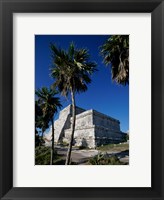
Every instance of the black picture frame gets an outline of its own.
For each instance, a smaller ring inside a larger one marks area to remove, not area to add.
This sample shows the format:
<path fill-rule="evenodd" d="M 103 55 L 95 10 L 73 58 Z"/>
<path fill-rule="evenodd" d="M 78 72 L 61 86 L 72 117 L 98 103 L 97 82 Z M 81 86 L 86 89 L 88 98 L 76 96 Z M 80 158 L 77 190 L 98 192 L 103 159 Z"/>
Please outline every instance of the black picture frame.
<path fill-rule="evenodd" d="M 1 199 L 37 199 L 88 199 L 113 199 L 117 200 L 126 199 L 153 199 L 160 200 L 164 199 L 164 132 L 163 134 L 164 126 L 162 122 L 164 118 L 164 102 L 163 104 L 164 94 L 163 82 L 164 80 L 164 35 L 164 4 L 163 0 L 82 0 L 78 1 L 72 0 L 14 0 L 0 0 L 0 195 Z M 151 89 L 152 95 L 151 99 L 152 103 L 151 108 L 151 120 L 152 124 L 151 128 L 152 144 L 152 188 L 69 188 L 14 188 L 13 185 L 13 128 L 13 90 L 12 86 L 13 82 L 13 24 L 12 19 L 13 13 L 50 13 L 54 12 L 65 12 L 69 13 L 74 12 L 85 12 L 106 13 L 110 12 L 115 13 L 119 12 L 136 13 L 151 13 L 152 20 L 151 23 L 152 27 L 151 31 L 152 39 L 152 63 L 151 69 L 152 71 L 152 82 Z"/>

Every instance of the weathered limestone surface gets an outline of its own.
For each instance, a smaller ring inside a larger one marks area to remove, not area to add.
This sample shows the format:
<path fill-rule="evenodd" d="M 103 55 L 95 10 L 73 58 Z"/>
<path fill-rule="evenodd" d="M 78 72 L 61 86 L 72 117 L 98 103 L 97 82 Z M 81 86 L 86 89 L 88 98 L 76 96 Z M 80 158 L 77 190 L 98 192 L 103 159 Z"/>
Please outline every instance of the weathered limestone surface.
<path fill-rule="evenodd" d="M 71 105 L 68 106 L 61 111 L 60 110 L 59 119 L 54 122 L 55 134 L 55 142 L 57 142 L 64 137 L 64 132 L 65 130 L 70 128 L 71 126 L 70 122 L 72 109 L 71 110 Z M 77 107 L 76 112 L 78 114 L 86 110 Z"/>
<path fill-rule="evenodd" d="M 123 138 L 123 134 L 120 130 L 120 121 L 113 118 L 103 114 L 91 109 L 92 110 L 85 110 L 81 108 L 76 107 L 76 120 L 74 138 L 74 145 L 79 146 L 83 146 L 91 148 L 95 148 L 95 147 L 103 144 L 116 143 L 121 142 Z M 54 125 L 55 131 L 55 142 L 63 141 L 64 142 L 69 143 L 71 134 L 71 124 L 72 120 L 71 113 L 71 105 L 69 105 L 60 112 L 59 119 L 55 121 Z M 51 131 L 50 129 L 50 133 L 51 135 Z"/>

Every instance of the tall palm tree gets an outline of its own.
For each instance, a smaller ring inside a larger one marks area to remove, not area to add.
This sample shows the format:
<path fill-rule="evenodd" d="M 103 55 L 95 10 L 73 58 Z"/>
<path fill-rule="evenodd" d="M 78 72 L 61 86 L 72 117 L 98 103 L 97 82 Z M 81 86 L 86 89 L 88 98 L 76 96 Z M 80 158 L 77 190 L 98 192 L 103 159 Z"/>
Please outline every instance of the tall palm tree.
<path fill-rule="evenodd" d="M 43 87 L 40 89 L 36 90 L 35 94 L 38 96 L 38 100 L 42 109 L 43 114 L 43 118 L 46 120 L 45 123 L 48 121 L 49 122 L 51 122 L 52 128 L 52 141 L 51 154 L 51 158 L 50 162 L 51 166 L 53 164 L 54 148 L 54 114 L 57 112 L 58 108 L 61 108 L 61 105 L 59 97 L 54 97 L 59 93 L 56 91 L 51 89 L 45 88 L 47 87 Z"/>
<path fill-rule="evenodd" d="M 72 109 L 72 117 L 71 132 L 71 136 L 69 145 L 65 164 L 68 165 L 70 164 L 71 154 L 73 142 L 75 128 L 76 114 L 76 108 L 75 95 L 76 93 L 85 92 L 87 89 L 87 84 L 91 83 L 91 75 L 96 69 L 96 63 L 89 61 L 89 55 L 87 50 L 85 49 L 75 49 L 75 47 L 73 43 L 71 43 L 67 51 L 61 49 L 56 47 L 55 45 L 51 44 L 52 55 L 53 61 L 52 68 L 50 69 L 51 73 L 51 77 L 55 79 L 53 86 L 58 88 L 58 89 L 61 93 L 63 96 L 67 96 L 71 93 Z"/>
<path fill-rule="evenodd" d="M 101 54 L 102 54 L 104 59 L 104 63 L 107 65 L 111 65 L 112 79 L 116 81 L 119 84 L 125 85 L 129 83 L 129 36 L 127 35 L 112 35 L 114 36 L 110 36 L 106 42 L 101 46 Z"/>

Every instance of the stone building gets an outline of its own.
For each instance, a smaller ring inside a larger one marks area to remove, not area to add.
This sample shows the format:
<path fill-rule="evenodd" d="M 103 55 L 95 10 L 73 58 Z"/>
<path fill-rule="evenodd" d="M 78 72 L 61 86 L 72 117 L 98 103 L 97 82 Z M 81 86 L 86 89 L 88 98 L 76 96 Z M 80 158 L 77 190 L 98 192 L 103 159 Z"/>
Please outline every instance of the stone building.
<path fill-rule="evenodd" d="M 120 130 L 120 124 L 119 120 L 115 119 L 92 109 L 90 110 L 85 110 L 81 108 L 77 107 L 76 108 L 76 120 L 74 138 L 74 145 L 77 146 L 83 146 L 91 148 L 105 144 L 114 143 L 118 143 L 122 141 L 124 137 L 124 132 L 123 134 Z M 59 119 L 55 121 L 54 125 L 55 131 L 55 142 L 61 142 L 69 143 L 70 138 L 71 134 L 71 123 L 72 119 L 71 114 L 72 108 L 71 110 L 71 105 L 69 105 L 61 111 L 60 110 Z M 50 129 L 49 135 L 51 134 L 51 130 Z"/>

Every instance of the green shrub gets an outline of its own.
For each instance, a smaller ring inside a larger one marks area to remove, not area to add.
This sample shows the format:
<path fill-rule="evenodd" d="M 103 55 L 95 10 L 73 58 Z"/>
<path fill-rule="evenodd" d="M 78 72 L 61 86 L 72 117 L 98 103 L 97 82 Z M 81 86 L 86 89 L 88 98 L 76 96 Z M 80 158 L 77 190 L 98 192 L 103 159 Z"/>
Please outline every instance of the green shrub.
<path fill-rule="evenodd" d="M 41 145 L 41 141 L 39 135 L 37 134 L 35 134 L 35 147 L 36 147 Z"/>
<path fill-rule="evenodd" d="M 62 146 L 68 146 L 70 144 L 64 141 L 61 141 L 59 144 Z"/>
<path fill-rule="evenodd" d="M 95 165 L 120 165 L 122 164 L 118 158 L 116 157 L 118 156 L 113 155 L 115 156 L 109 156 L 106 154 L 99 154 L 89 160 L 88 163 L 88 164 Z"/>
<path fill-rule="evenodd" d="M 40 147 L 36 147 L 35 150 L 35 164 L 38 165 L 46 165 L 50 164 L 51 150 L 49 147 L 39 146 Z"/>
<path fill-rule="evenodd" d="M 127 142 L 128 139 L 129 141 L 129 135 L 128 134 L 124 134 L 122 139 L 123 141 L 121 142 Z"/>
<path fill-rule="evenodd" d="M 84 146 L 79 146 L 79 150 L 87 149 L 89 149 Z"/>
<path fill-rule="evenodd" d="M 51 153 L 51 149 L 52 148 L 43 146 L 39 146 L 35 148 L 35 165 L 49 165 L 50 163 Z M 57 153 L 58 152 L 54 151 L 54 160 L 53 165 L 55 161 L 58 157 Z"/>

